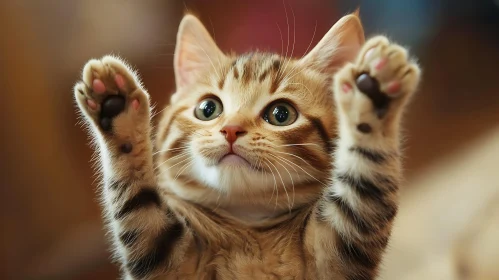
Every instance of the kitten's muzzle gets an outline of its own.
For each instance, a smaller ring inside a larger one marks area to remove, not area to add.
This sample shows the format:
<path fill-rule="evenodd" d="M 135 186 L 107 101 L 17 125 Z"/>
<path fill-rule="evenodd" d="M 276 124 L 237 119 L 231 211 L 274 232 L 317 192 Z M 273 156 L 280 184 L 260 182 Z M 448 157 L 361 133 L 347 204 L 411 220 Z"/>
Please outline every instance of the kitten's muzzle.
<path fill-rule="evenodd" d="M 243 128 L 241 126 L 235 125 L 226 125 L 219 131 L 225 136 L 226 140 L 230 143 L 231 147 L 232 145 L 237 139 L 237 138 L 247 134 L 247 131 Z"/>

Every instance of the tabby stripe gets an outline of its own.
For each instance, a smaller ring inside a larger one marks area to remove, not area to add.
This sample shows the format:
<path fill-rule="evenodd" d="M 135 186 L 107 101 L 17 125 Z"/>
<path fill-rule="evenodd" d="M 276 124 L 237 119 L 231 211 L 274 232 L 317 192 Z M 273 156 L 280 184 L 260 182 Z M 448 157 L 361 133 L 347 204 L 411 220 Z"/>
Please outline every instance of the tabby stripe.
<path fill-rule="evenodd" d="M 167 228 L 163 229 L 159 236 L 156 239 L 151 247 L 149 252 L 144 256 L 136 260 L 131 261 L 126 265 L 132 275 L 137 278 L 143 278 L 153 271 L 161 264 L 167 262 L 176 244 L 181 238 L 184 232 L 184 227 L 181 223 L 177 222 L 176 223 Z"/>
<path fill-rule="evenodd" d="M 350 274 L 346 276 L 345 280 L 374 280 L 376 275 L 375 274 L 374 272 L 365 272 L 355 271 Z"/>
<path fill-rule="evenodd" d="M 398 189 L 398 185 L 394 182 L 393 178 L 389 178 L 389 177 L 388 177 L 380 174 L 376 175 L 376 181 L 383 185 L 386 190 L 386 192 L 392 193 L 397 191 Z"/>
<path fill-rule="evenodd" d="M 119 236 L 120 240 L 124 246 L 129 247 L 133 246 L 133 245 L 138 238 L 140 233 L 137 231 L 127 231 L 123 233 Z"/>
<path fill-rule="evenodd" d="M 237 67 L 236 65 L 233 69 L 234 78 L 237 79 L 239 79 L 239 72 Z"/>
<path fill-rule="evenodd" d="M 112 181 L 109 185 L 109 189 L 113 190 L 117 190 L 118 188 L 122 188 L 124 186 L 128 187 L 127 186 L 123 181 L 118 180 L 116 181 Z"/>
<path fill-rule="evenodd" d="M 377 164 L 381 164 L 385 162 L 387 160 L 388 156 L 384 153 L 367 149 L 360 147 L 356 146 L 358 147 L 351 147 L 348 151 L 354 152 L 362 156 L 368 160 L 372 162 Z"/>
<path fill-rule="evenodd" d="M 332 153 L 333 149 L 333 145 L 331 140 L 323 124 L 319 119 L 310 117 L 309 118 L 310 121 L 317 130 L 318 131 L 321 138 L 325 145 L 326 149 L 328 153 Z"/>
<path fill-rule="evenodd" d="M 116 212 L 115 219 L 121 219 L 132 212 L 152 205 L 159 207 L 161 204 L 160 196 L 156 190 L 152 188 L 143 188 L 132 198 L 127 201 L 123 206 L 120 211 Z"/>
<path fill-rule="evenodd" d="M 352 209 L 348 203 L 343 200 L 344 199 L 335 195 L 328 195 L 327 197 L 328 201 L 335 204 L 343 214 L 344 217 L 351 221 L 352 224 L 358 228 L 358 230 L 365 234 L 367 234 L 373 231 L 374 226 L 366 221 L 363 217 L 361 217 Z"/>
<path fill-rule="evenodd" d="M 218 86 L 220 90 L 224 90 L 223 89 L 225 82 L 226 77 L 224 73 L 223 73 L 221 77 L 220 78 L 219 83 L 218 81 Z"/>
<path fill-rule="evenodd" d="M 281 61 L 279 60 L 274 60 L 271 67 L 272 67 L 273 72 L 271 85 L 269 93 L 272 94 L 276 92 L 279 87 L 281 82 L 283 78 L 282 73 L 279 73 L 279 70 L 281 66 Z"/>
<path fill-rule="evenodd" d="M 306 215 L 302 224 L 299 230 L 300 230 L 299 237 L 299 243 L 297 244 L 306 244 L 305 240 L 304 240 L 305 238 L 307 227 L 310 220 L 311 213 L 312 212 L 308 211 L 307 215 Z M 306 258 L 305 249 L 304 251 L 305 246 L 299 246 L 302 259 L 306 259 Z"/>
<path fill-rule="evenodd" d="M 267 70 L 264 70 L 262 74 L 259 77 L 259 82 L 262 83 L 268 75 L 269 73 L 269 69 L 265 69 Z"/>
<path fill-rule="evenodd" d="M 243 84 L 247 84 L 250 82 L 252 74 L 253 74 L 251 60 L 251 58 L 249 58 L 244 65 L 243 68 L 242 82 Z"/>
<path fill-rule="evenodd" d="M 396 215 L 398 211 L 398 206 L 394 203 L 387 202 L 384 200 L 376 201 L 376 203 L 380 204 L 378 208 L 380 211 L 368 217 L 365 214 L 363 218 L 341 197 L 339 197 L 332 192 L 330 192 L 326 197 L 328 201 L 337 205 L 345 216 L 354 223 L 357 227 L 362 233 L 366 234 L 370 232 L 376 227 L 381 228 L 385 227 L 387 223 L 391 222 Z"/>
<path fill-rule="evenodd" d="M 351 263 L 352 264 L 361 266 L 368 269 L 372 269 L 376 268 L 377 264 L 377 260 L 373 260 L 366 250 L 354 242 L 350 242 L 343 238 L 339 237 L 337 240 L 336 246 L 338 253 L 342 259 Z M 369 248 L 369 250 L 373 250 L 373 248 Z"/>
<path fill-rule="evenodd" d="M 108 188 L 113 191 L 117 192 L 116 197 L 115 195 L 114 201 L 115 203 L 121 200 L 121 199 L 123 195 L 130 187 L 131 183 L 119 180 L 115 180 L 117 181 L 113 181 L 110 183 Z"/>
<path fill-rule="evenodd" d="M 342 173 L 336 175 L 337 180 L 338 180 L 344 184 L 351 187 L 361 198 L 369 198 L 373 200 L 381 200 L 385 197 L 385 192 L 373 182 L 363 176 L 358 177 L 360 178 L 355 178 L 348 173 Z"/>
<path fill-rule="evenodd" d="M 172 125 L 177 116 L 179 116 L 181 112 L 190 108 L 188 107 L 181 107 L 171 114 L 171 118 L 169 119 L 165 129 L 163 131 L 159 138 L 161 143 L 165 141 L 168 135 Z"/>

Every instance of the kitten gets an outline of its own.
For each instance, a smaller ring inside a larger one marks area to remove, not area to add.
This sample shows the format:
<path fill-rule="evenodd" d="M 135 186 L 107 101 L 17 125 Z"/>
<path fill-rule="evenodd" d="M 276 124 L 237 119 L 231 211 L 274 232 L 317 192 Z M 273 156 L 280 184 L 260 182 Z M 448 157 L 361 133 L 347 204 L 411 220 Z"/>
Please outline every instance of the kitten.
<path fill-rule="evenodd" d="M 397 192 L 401 177 L 399 125 L 403 110 L 417 86 L 420 74 L 419 68 L 409 60 L 405 49 L 378 35 L 364 43 L 364 32 L 357 13 L 341 18 L 311 52 L 301 59 L 286 58 L 278 55 L 259 52 L 236 56 L 222 54 L 198 18 L 186 15 L 180 24 L 174 60 L 177 89 L 159 124 L 153 149 L 149 96 L 135 72 L 119 58 L 106 56 L 99 60 L 91 60 L 84 66 L 82 81 L 75 86 L 75 99 L 99 148 L 103 176 L 102 201 L 114 242 L 115 250 L 126 279 L 374 279 L 388 241 L 397 206 Z"/>

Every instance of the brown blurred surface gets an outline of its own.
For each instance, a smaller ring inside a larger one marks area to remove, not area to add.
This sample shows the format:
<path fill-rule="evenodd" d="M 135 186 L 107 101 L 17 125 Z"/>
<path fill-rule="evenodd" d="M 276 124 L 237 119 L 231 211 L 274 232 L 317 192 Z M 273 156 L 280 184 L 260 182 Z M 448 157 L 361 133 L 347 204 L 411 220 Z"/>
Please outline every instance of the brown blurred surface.
<path fill-rule="evenodd" d="M 87 136 L 77 123 L 72 96 L 72 88 L 85 61 L 109 53 L 116 53 L 129 60 L 139 71 L 154 103 L 160 108 L 165 105 L 169 95 L 174 90 L 172 62 L 177 25 L 186 7 L 199 15 L 208 28 L 213 30 L 217 41 L 224 51 L 248 51 L 251 47 L 281 51 L 281 41 L 275 21 L 283 31 L 286 23 L 281 1 L 257 1 L 252 4 L 237 1 L 101 1 L 8 1 L 0 1 L 0 84 L 2 88 L 1 188 L 0 219 L 2 225 L 0 279 L 117 279 L 117 269 L 109 261 L 93 174 L 90 163 L 92 152 L 87 143 Z M 406 169 L 409 178 L 443 156 L 459 152 L 476 138 L 499 126 L 499 86 L 497 79 L 499 56 L 497 40 L 476 30 L 476 26 L 453 22 L 439 28 L 419 53 L 424 75 L 422 87 L 407 116 Z M 317 33 L 313 40 L 315 44 L 341 14 L 330 1 L 287 1 L 294 9 L 297 23 L 295 56 L 301 56 L 307 48 L 317 20 Z M 260 16 L 261 20 L 256 27 L 252 15 Z M 261 32 L 266 25 L 270 31 Z"/>

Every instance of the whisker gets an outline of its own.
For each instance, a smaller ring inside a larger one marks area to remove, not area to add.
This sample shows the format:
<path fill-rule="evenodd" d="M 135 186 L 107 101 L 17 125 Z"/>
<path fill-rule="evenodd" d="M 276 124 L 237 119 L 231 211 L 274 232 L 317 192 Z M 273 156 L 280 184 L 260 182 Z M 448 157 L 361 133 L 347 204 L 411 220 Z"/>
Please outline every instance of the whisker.
<path fill-rule="evenodd" d="M 286 17 L 287 31 L 287 43 L 286 52 L 283 58 L 284 62 L 285 63 L 280 64 L 276 75 L 277 77 L 281 77 L 282 73 L 286 69 L 282 67 L 286 62 L 287 57 L 289 48 L 289 21 L 286 6 L 284 0 L 283 0 L 283 4 L 285 12 Z"/>
<path fill-rule="evenodd" d="M 290 153 L 279 151 L 274 151 L 281 154 L 285 154 L 295 157 L 299 159 L 305 163 L 310 166 L 312 166 L 311 164 L 306 161 L 302 158 L 296 155 Z"/>
<path fill-rule="evenodd" d="M 277 168 L 271 161 L 267 160 L 275 169 L 278 174 L 279 177 L 283 186 L 284 190 L 285 191 L 288 202 L 288 207 L 291 212 L 290 204 L 290 200 L 289 195 L 286 188 L 285 184 L 281 175 L 278 169 Z"/>
<path fill-rule="evenodd" d="M 283 157 L 269 153 L 269 155 L 279 158 L 283 160 L 292 164 L 297 167 L 301 170 L 306 174 L 315 180 L 320 183 L 324 186 L 327 187 L 328 185 L 324 183 L 315 177 L 305 170 L 300 166 L 293 162 Z"/>
<path fill-rule="evenodd" d="M 286 18 L 287 28 L 287 42 L 286 57 L 288 56 L 288 52 L 290 37 L 290 31 L 289 20 L 288 16 L 285 2 L 283 0 L 283 4 L 285 9 Z M 291 54 L 288 59 L 285 63 L 284 67 L 283 72 L 286 72 L 290 62 L 291 61 L 294 50 L 295 40 L 295 36 L 294 34 L 293 43 Z M 295 35 L 296 28 L 295 21 L 295 17 L 293 9 L 291 8 L 293 17 L 294 33 Z"/>
<path fill-rule="evenodd" d="M 313 35 L 311 40 L 307 48 L 301 58 L 303 58 L 307 53 L 312 44 L 316 33 L 317 27 L 317 21 L 316 19 L 315 24 Z"/>
<path fill-rule="evenodd" d="M 286 4 L 285 4 L 284 0 L 283 1 L 283 3 L 286 17 L 287 31 L 287 45 L 285 57 L 286 59 L 288 55 L 289 43 L 289 20 L 287 12 Z"/>
<path fill-rule="evenodd" d="M 294 84 L 303 86 L 309 93 L 309 94 L 313 95 L 311 91 L 309 90 L 307 86 L 302 83 L 291 83 L 289 84 Z"/>
<path fill-rule="evenodd" d="M 153 113 L 153 115 L 151 116 L 151 120 L 152 119 L 161 113 L 169 107 L 166 107 L 161 110 Z"/>
<path fill-rule="evenodd" d="M 317 28 L 317 20 L 316 20 L 314 28 L 314 30 L 312 38 L 307 47 L 307 48 L 304 53 L 301 57 L 300 60 L 307 55 L 308 52 L 312 44 L 315 37 L 316 32 Z M 295 67 L 293 72 L 292 70 L 290 73 L 291 74 L 287 76 L 288 78 L 291 77 L 291 78 L 295 76 L 296 71 L 299 71 L 300 68 Z"/>
<path fill-rule="evenodd" d="M 189 148 L 186 146 L 182 146 L 184 147 L 175 148 L 171 148 L 167 149 L 154 152 L 152 155 L 155 155 L 159 153 L 168 152 L 166 151 L 181 150 Z"/>
<path fill-rule="evenodd" d="M 276 21 L 276 24 L 278 28 L 280 34 L 281 42 L 281 57 L 283 54 L 283 50 L 284 52 L 283 45 L 284 45 L 282 32 L 278 23 Z"/>
<path fill-rule="evenodd" d="M 284 168 L 288 174 L 292 183 L 292 201 L 290 207 L 289 204 L 289 200 L 288 202 L 288 206 L 290 210 L 293 208 L 295 200 L 295 187 L 293 179 L 291 174 L 287 168 L 282 164 L 278 158 L 275 158 L 279 160 L 275 161 Z M 286 191 L 286 188 L 285 189 Z"/>
<path fill-rule="evenodd" d="M 290 3 L 290 8 L 292 13 L 293 19 L 293 42 L 290 58 L 287 65 L 286 63 L 286 66 L 285 71 L 287 70 L 287 66 L 288 66 L 290 62 L 293 57 L 295 47 L 296 39 L 296 20 L 293 7 L 292 7 Z M 296 69 L 297 68 L 293 66 L 290 72 L 291 74 L 295 68 Z M 284 79 L 286 79 L 289 75 L 290 74 L 287 74 Z"/>
<path fill-rule="evenodd" d="M 275 191 L 277 191 L 276 198 L 275 202 L 276 200 L 274 211 L 277 207 L 277 204 L 279 191 L 278 191 L 276 178 L 274 173 L 270 166 L 265 162 L 264 163 L 266 164 L 270 171 L 273 177 L 274 181 L 274 188 L 271 197 L 268 202 L 269 204 L 272 199 Z"/>
<path fill-rule="evenodd" d="M 274 147 L 278 147 L 293 146 L 316 146 L 321 147 L 321 145 L 314 143 L 300 143 L 296 144 L 291 144 L 277 145 Z"/>
<path fill-rule="evenodd" d="M 286 82 L 291 80 L 297 75 L 306 70 L 314 67 L 323 63 L 322 61 L 318 60 L 313 63 L 306 66 L 308 67 L 295 67 L 291 70 L 296 70 L 294 71 L 295 72 L 289 71 L 293 73 L 288 75 L 286 77 Z"/>
<path fill-rule="evenodd" d="M 158 176 L 169 170 L 174 167 L 186 161 L 187 160 L 191 159 L 190 157 L 186 157 L 188 158 L 184 159 L 173 165 L 164 170 L 159 174 L 158 175 Z"/>
<path fill-rule="evenodd" d="M 280 160 L 284 163 L 286 164 L 293 169 L 296 174 L 297 174 L 299 181 L 301 181 L 301 173 L 299 172 L 298 171 L 294 166 L 283 160 L 278 158 L 277 156 L 276 159 Z"/>
<path fill-rule="evenodd" d="M 190 166 L 194 163 L 194 160 L 192 160 L 182 166 L 180 170 L 179 170 L 174 178 L 174 181 L 176 181 L 176 179 L 180 176 L 183 171 L 184 171 Z"/>
<path fill-rule="evenodd" d="M 179 158 L 179 157 L 188 156 L 188 152 L 184 152 L 180 154 L 173 157 L 169 158 L 163 162 L 157 165 L 154 169 L 155 170 L 156 170 L 162 166 L 164 164 L 171 160 Z"/>

